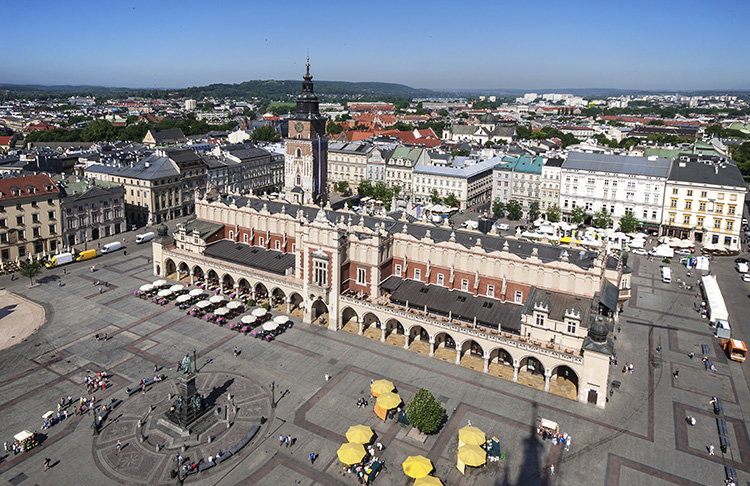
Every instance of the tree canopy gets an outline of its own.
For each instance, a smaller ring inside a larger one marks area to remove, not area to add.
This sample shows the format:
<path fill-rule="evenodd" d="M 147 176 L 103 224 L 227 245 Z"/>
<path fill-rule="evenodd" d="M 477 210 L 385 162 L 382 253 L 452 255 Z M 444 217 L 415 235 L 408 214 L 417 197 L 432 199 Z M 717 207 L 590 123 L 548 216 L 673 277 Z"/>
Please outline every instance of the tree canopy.
<path fill-rule="evenodd" d="M 624 216 L 621 217 L 619 222 L 620 226 L 620 231 L 625 233 L 629 233 L 635 231 L 637 227 L 639 222 L 632 211 L 626 211 Z"/>
<path fill-rule="evenodd" d="M 516 200 L 511 200 L 506 204 L 505 209 L 507 212 L 507 217 L 512 220 L 518 220 L 523 216 L 523 211 L 521 203 Z"/>
<path fill-rule="evenodd" d="M 534 221 L 540 216 L 539 203 L 540 202 L 535 201 L 530 204 L 530 205 L 528 213 L 528 218 L 530 221 Z"/>
<path fill-rule="evenodd" d="M 30 279 L 30 283 L 33 284 L 33 278 L 37 276 L 41 272 L 42 264 L 41 262 L 35 261 L 25 260 L 20 265 L 19 272 L 21 275 Z"/>
<path fill-rule="evenodd" d="M 561 217 L 561 211 L 558 205 L 553 205 L 547 209 L 546 214 L 547 220 L 551 222 L 559 222 Z"/>
<path fill-rule="evenodd" d="M 500 199 L 496 199 L 493 203 L 492 206 L 492 210 L 493 214 L 497 217 L 501 217 L 504 213 L 505 209 L 505 203 L 503 203 Z"/>
<path fill-rule="evenodd" d="M 584 222 L 588 216 L 587 212 L 585 210 L 583 206 L 577 206 L 571 210 L 571 218 L 574 223 L 580 224 Z"/>
<path fill-rule="evenodd" d="M 611 214 L 606 208 L 602 208 L 602 209 L 598 211 L 593 215 L 592 222 L 592 226 L 599 228 L 607 228 L 612 221 Z"/>
<path fill-rule="evenodd" d="M 250 134 L 250 138 L 257 141 L 263 141 L 276 142 L 280 140 L 280 136 L 276 130 L 270 125 L 265 125 L 252 130 L 254 131 Z"/>
<path fill-rule="evenodd" d="M 412 401 L 409 402 L 406 407 L 407 418 L 409 423 L 425 434 L 431 434 L 437 431 L 445 418 L 445 410 L 440 401 L 435 398 L 433 394 L 424 388 L 420 388 L 415 395 Z"/>

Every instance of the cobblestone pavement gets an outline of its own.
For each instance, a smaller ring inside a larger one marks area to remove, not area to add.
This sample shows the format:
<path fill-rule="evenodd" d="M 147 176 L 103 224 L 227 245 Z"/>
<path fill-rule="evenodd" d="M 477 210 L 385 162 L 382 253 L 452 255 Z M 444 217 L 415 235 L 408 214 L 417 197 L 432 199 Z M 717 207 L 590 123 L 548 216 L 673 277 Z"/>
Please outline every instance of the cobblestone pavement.
<path fill-rule="evenodd" d="M 128 256 L 120 252 L 96 258 L 97 273 L 90 273 L 88 262 L 43 272 L 48 282 L 30 289 L 27 282 L 0 277 L 0 285 L 44 307 L 48 322 L 21 343 L 0 352 L 0 441 L 24 429 L 41 431 L 41 445 L 30 452 L 0 457 L 0 484 L 174 484 L 175 458 L 182 445 L 152 427 L 153 419 L 169 407 L 168 394 L 177 392 L 176 364 L 186 352 L 196 351 L 199 368 L 197 386 L 219 409 L 227 406 L 226 393 L 234 395 L 239 412 L 229 429 L 221 420 L 210 430 L 187 441 L 184 460 L 199 462 L 220 449 L 226 451 L 256 424 L 262 428 L 240 452 L 207 471 L 186 478 L 188 484 L 234 485 L 357 484 L 356 478 L 345 472 L 335 456 L 349 426 L 361 423 L 372 427 L 385 448 L 379 455 L 387 467 L 374 484 L 411 485 L 400 464 L 409 455 L 422 454 L 432 460 L 436 475 L 447 485 L 667 485 L 724 484 L 724 465 L 736 468 L 740 485 L 750 481 L 750 445 L 746 417 L 750 400 L 744 364 L 728 361 L 708 326 L 693 310 L 696 293 L 660 283 L 657 263 L 634 256 L 633 293 L 615 333 L 618 364 L 611 376 L 622 383 L 602 410 L 441 360 L 349 332 L 337 332 L 299 323 L 270 344 L 193 318 L 171 305 L 162 307 L 133 296 L 133 290 L 153 279 L 147 245 L 135 246 L 127 233 Z M 448 416 L 440 432 L 421 442 L 409 436 L 409 428 L 375 417 L 372 398 L 367 408 L 356 407 L 356 399 L 368 396 L 370 379 L 390 378 L 406 403 L 422 385 L 443 401 Z M 99 404 L 118 398 L 124 400 L 107 419 L 98 437 L 92 433 L 92 413 L 70 417 L 42 432 L 41 415 L 55 408 L 61 396 L 84 396 L 83 376 L 103 370 L 112 374 L 112 387 L 95 394 Z M 460 473 L 456 467 L 457 430 L 469 421 L 500 440 L 505 459 Z M 712 268 L 725 292 L 736 335 L 745 340 L 750 334 L 739 318 L 747 307 L 747 287 L 733 271 L 731 259 L 716 259 Z M 554 420 L 573 438 L 569 451 L 540 439 L 534 432 L 538 417 Z M 708 400 L 721 396 L 731 445 L 725 454 L 720 450 L 715 418 Z M 125 389 L 154 374 L 155 364 L 168 379 L 128 398 Z M 688 353 L 693 350 L 699 358 L 701 345 L 708 344 L 717 372 L 706 371 L 698 358 L 690 360 Z M 297 439 L 291 447 L 279 447 L 278 435 L 290 435 Z M 635 373 L 623 375 L 619 370 L 626 361 L 634 363 Z M 684 269 L 674 265 L 676 277 L 687 278 Z M 110 284 L 100 295 L 95 280 Z M 52 468 L 44 473 L 42 462 L 50 457 Z M 686 424 L 687 414 L 696 417 L 696 426 Z M 108 333 L 107 341 L 95 341 L 96 334 Z M 308 458 L 311 451 L 320 455 L 313 465 Z M 706 447 L 716 445 L 716 456 L 709 456 Z M 242 351 L 239 357 L 232 356 L 234 345 Z"/>

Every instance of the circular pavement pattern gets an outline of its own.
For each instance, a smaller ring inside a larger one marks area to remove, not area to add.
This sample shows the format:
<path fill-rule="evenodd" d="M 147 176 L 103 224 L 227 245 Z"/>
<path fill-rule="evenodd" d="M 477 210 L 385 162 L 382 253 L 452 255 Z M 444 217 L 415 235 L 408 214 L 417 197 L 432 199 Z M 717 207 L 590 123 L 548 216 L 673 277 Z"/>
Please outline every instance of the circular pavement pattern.
<path fill-rule="evenodd" d="M 111 412 L 99 435 L 94 437 L 92 451 L 95 463 L 102 472 L 113 480 L 123 484 L 174 485 L 176 480 L 170 477 L 170 471 L 177 468 L 176 456 L 180 451 L 181 441 L 174 441 L 173 446 L 167 445 L 156 452 L 157 444 L 164 446 L 170 440 L 150 426 L 143 428 L 146 436 L 144 442 L 140 440 L 142 429 L 138 428 L 138 421 L 145 418 L 149 421 L 166 411 L 171 404 L 168 393 L 177 394 L 178 382 L 172 375 L 168 380 L 152 386 L 145 394 L 137 393 L 127 399 Z M 260 425 L 261 417 L 271 418 L 270 398 L 268 390 L 248 377 L 228 372 L 206 372 L 197 373 L 196 381 L 200 394 L 216 406 L 207 413 L 212 414 L 217 405 L 224 409 L 228 402 L 227 393 L 231 394 L 238 410 L 232 426 L 227 430 L 225 422 L 219 422 L 200 437 L 199 444 L 189 446 L 182 455 L 186 463 L 205 461 L 209 455 L 214 455 L 220 450 L 227 452 L 255 425 Z M 239 458 L 230 457 L 226 461 L 199 475 L 210 475 L 222 471 L 226 472 Z M 119 453 L 115 447 L 119 439 L 123 445 Z M 213 436 L 212 443 L 207 442 L 208 435 Z M 263 434 L 263 425 L 257 435 Z M 149 412 L 152 405 L 157 408 Z"/>

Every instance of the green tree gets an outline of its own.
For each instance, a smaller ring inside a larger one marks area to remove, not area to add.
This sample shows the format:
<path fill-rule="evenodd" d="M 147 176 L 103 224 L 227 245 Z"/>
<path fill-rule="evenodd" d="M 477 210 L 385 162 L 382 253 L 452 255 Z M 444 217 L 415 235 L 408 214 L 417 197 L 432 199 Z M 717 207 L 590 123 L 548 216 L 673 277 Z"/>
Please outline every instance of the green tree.
<path fill-rule="evenodd" d="M 572 209 L 571 216 L 572 221 L 578 224 L 582 224 L 588 216 L 583 206 L 577 206 Z"/>
<path fill-rule="evenodd" d="M 379 200 L 384 203 L 389 203 L 393 195 L 393 190 L 388 188 L 384 181 L 378 181 L 375 185 L 373 189 L 373 197 Z"/>
<path fill-rule="evenodd" d="M 449 114 L 447 110 L 443 108 L 444 109 L 440 109 L 438 112 L 439 115 L 445 117 L 449 116 Z"/>
<path fill-rule="evenodd" d="M 530 204 L 530 205 L 528 213 L 528 219 L 533 222 L 534 221 L 539 217 L 541 213 L 540 214 L 539 204 L 536 200 Z"/>
<path fill-rule="evenodd" d="M 507 217 L 512 220 L 517 220 L 521 218 L 523 214 L 522 204 L 516 200 L 510 200 L 506 205 L 505 209 L 507 212 Z"/>
<path fill-rule="evenodd" d="M 593 216 L 592 221 L 592 225 L 597 228 L 607 228 L 612 220 L 611 215 L 606 208 L 602 208 L 601 210 L 596 212 Z"/>
<path fill-rule="evenodd" d="M 21 263 L 19 271 L 21 275 L 30 279 L 30 283 L 33 284 L 33 280 L 37 275 L 41 273 L 42 263 L 37 261 L 26 260 Z"/>
<path fill-rule="evenodd" d="M 276 142 L 280 140 L 280 136 L 271 125 L 264 125 L 266 126 L 259 127 L 253 130 L 254 131 L 250 134 L 250 138 L 257 141 L 263 141 Z"/>
<path fill-rule="evenodd" d="M 371 183 L 367 178 L 359 182 L 358 189 L 358 195 L 361 197 L 370 197 L 374 194 L 374 189 Z"/>
<path fill-rule="evenodd" d="M 448 206 L 453 207 L 458 207 L 460 204 L 460 202 L 456 196 L 452 193 L 448 194 L 443 200 L 443 203 Z"/>
<path fill-rule="evenodd" d="M 343 130 L 343 126 L 334 122 L 332 122 L 327 124 L 326 130 L 329 135 L 336 135 L 340 134 Z"/>
<path fill-rule="evenodd" d="M 430 199 L 432 203 L 438 203 L 440 202 L 440 198 L 439 193 L 437 189 L 433 189 L 430 195 Z"/>
<path fill-rule="evenodd" d="M 499 199 L 497 199 L 493 202 L 492 207 L 492 211 L 495 216 L 499 218 L 503 215 L 505 208 L 506 205 Z"/>
<path fill-rule="evenodd" d="M 464 156 L 468 156 L 470 155 L 470 151 L 469 150 L 461 149 L 459 150 L 455 150 L 451 152 L 451 156 L 454 157 Z"/>
<path fill-rule="evenodd" d="M 435 398 L 432 393 L 424 388 L 420 388 L 417 392 L 412 401 L 409 402 L 406 407 L 407 418 L 409 423 L 425 434 L 431 434 L 437 431 L 445 418 L 445 410 L 440 401 Z"/>
<path fill-rule="evenodd" d="M 661 126 L 665 125 L 665 124 L 663 120 L 651 120 L 646 124 L 648 125 L 657 126 Z"/>
<path fill-rule="evenodd" d="M 626 233 L 630 233 L 636 230 L 639 222 L 632 211 L 626 211 L 624 216 L 621 217 L 619 222 L 620 226 L 620 231 Z"/>
<path fill-rule="evenodd" d="M 337 191 L 340 193 L 345 193 L 349 188 L 349 182 L 347 181 L 341 180 L 343 181 L 339 181 L 337 187 Z"/>
<path fill-rule="evenodd" d="M 561 217 L 561 211 L 558 205 L 553 205 L 547 209 L 546 214 L 547 220 L 551 222 L 559 222 Z"/>

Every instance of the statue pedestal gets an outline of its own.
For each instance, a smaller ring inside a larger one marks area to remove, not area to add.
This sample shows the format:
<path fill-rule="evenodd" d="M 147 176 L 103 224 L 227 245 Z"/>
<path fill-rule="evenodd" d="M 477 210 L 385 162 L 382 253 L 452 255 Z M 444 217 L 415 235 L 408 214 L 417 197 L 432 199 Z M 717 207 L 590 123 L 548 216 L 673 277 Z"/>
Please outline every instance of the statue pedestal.
<path fill-rule="evenodd" d="M 168 411 L 164 413 L 164 418 L 173 424 L 172 430 L 176 430 L 177 426 L 184 433 L 189 435 L 191 426 L 195 422 L 209 410 L 198 392 L 196 382 L 196 374 L 192 372 L 181 375 L 179 379 L 179 389 L 178 396 Z"/>

